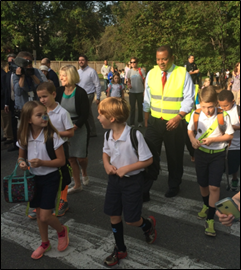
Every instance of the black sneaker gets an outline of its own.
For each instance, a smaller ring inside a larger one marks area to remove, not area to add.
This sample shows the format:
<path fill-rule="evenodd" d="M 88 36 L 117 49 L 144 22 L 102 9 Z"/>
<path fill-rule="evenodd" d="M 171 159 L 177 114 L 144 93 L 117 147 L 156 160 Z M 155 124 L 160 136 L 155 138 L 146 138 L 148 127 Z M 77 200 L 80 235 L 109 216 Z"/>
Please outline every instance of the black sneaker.
<path fill-rule="evenodd" d="M 149 216 L 151 217 L 147 218 L 151 223 L 152 225 L 150 229 L 148 231 L 144 232 L 146 240 L 147 243 L 150 244 L 154 243 L 154 240 L 155 242 L 157 236 L 157 232 L 155 228 L 156 224 L 156 221 L 154 217 L 153 216 Z"/>
<path fill-rule="evenodd" d="M 124 251 L 119 251 L 117 246 L 115 246 L 114 250 L 111 255 L 106 258 L 104 263 L 108 266 L 115 266 L 113 265 L 119 264 L 119 260 L 122 259 L 124 259 L 127 255 L 127 251 L 123 252 Z"/>

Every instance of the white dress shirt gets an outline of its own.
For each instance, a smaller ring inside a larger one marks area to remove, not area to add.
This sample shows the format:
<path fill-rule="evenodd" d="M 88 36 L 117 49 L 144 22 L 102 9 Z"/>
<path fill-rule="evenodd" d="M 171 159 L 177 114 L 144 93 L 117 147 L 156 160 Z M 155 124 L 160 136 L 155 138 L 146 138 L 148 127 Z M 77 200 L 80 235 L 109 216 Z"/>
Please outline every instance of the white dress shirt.
<path fill-rule="evenodd" d="M 97 72 L 92 68 L 88 66 L 86 66 L 83 70 L 81 69 L 78 70 L 78 71 L 80 79 L 80 82 L 77 84 L 81 87 L 86 91 L 88 95 L 96 92 L 97 96 L 98 101 L 99 100 L 101 95 L 101 86 L 99 78 Z"/>

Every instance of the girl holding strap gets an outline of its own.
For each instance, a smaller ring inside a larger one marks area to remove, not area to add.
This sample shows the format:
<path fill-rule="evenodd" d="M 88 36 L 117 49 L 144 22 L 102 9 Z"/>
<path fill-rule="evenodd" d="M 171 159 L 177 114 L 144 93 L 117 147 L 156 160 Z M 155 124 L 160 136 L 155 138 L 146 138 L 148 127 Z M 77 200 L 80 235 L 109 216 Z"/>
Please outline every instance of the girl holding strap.
<path fill-rule="evenodd" d="M 23 171 L 28 169 L 26 158 L 28 155 L 28 160 L 30 167 L 30 172 L 35 175 L 36 191 L 33 199 L 30 203 L 30 207 L 36 208 L 37 217 L 37 221 L 42 242 L 42 244 L 32 253 L 31 258 L 38 259 L 42 257 L 45 252 L 50 250 L 51 246 L 48 237 L 48 224 L 57 231 L 58 237 L 58 250 L 62 251 L 66 249 L 69 243 L 68 231 L 69 231 L 68 227 L 61 224 L 57 217 L 52 215 L 52 210 L 55 206 L 55 199 L 58 191 L 60 179 L 58 168 L 65 164 L 65 157 L 63 147 L 64 142 L 60 137 L 57 130 L 53 126 L 48 116 L 46 107 L 38 101 L 29 101 L 22 107 L 22 120 L 19 127 L 18 134 L 18 140 L 17 145 L 19 148 L 19 159 L 18 157 L 19 166 Z M 47 136 L 53 137 L 54 148 L 57 159 L 51 160 L 47 153 L 46 146 Z"/>

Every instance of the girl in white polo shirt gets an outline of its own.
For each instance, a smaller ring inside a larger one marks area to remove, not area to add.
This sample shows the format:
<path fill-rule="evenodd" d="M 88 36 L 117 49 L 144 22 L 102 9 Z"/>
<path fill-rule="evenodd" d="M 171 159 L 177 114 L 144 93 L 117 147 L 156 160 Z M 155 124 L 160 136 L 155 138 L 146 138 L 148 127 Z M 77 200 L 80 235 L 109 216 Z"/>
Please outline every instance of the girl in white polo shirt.
<path fill-rule="evenodd" d="M 59 185 L 60 177 L 58 167 L 65 165 L 65 157 L 63 147 L 64 142 L 59 136 L 58 132 L 51 123 L 48 116 L 46 107 L 38 101 L 29 101 L 23 106 L 21 114 L 22 116 L 18 132 L 18 140 L 17 144 L 19 148 L 19 156 L 18 161 L 22 170 L 27 170 L 28 168 L 26 157 L 28 157 L 28 162 L 30 166 L 30 171 L 35 175 L 36 191 L 33 199 L 30 203 L 30 207 L 36 208 L 38 225 L 42 242 L 42 244 L 33 252 L 31 256 L 34 259 L 40 259 L 46 251 L 50 250 L 51 246 L 48 237 L 48 224 L 57 231 L 58 237 L 58 250 L 62 251 L 66 249 L 69 243 L 68 231 L 69 231 L 68 227 L 61 225 L 57 217 L 52 215 L 52 210 L 55 206 L 55 200 Z M 46 141 L 49 134 L 53 139 L 56 158 L 57 159 L 51 160 L 47 153 L 46 146 Z"/>
<path fill-rule="evenodd" d="M 109 133 L 109 139 L 106 132 L 103 151 L 103 161 L 106 172 L 109 176 L 109 179 L 106 193 L 104 209 L 105 214 L 109 215 L 116 245 L 112 254 L 105 259 L 105 264 L 112 266 L 118 263 L 120 259 L 126 258 L 127 254 L 126 247 L 124 243 L 123 225 L 121 216 L 123 211 L 125 222 L 129 225 L 142 228 L 146 237 L 146 242 L 152 244 L 156 238 L 156 229 L 155 231 L 156 219 L 152 216 L 146 219 L 141 216 L 144 178 L 143 172 L 144 168 L 150 165 L 153 160 L 152 155 L 141 133 L 137 130 L 138 150 L 138 158 L 131 143 L 130 134 L 131 128 L 126 124 L 129 114 L 129 106 L 125 99 L 110 97 L 101 102 L 98 109 L 99 114 L 98 118 L 104 129 L 111 129 Z"/>
<path fill-rule="evenodd" d="M 225 158 L 226 152 L 225 150 L 228 145 L 228 141 L 232 140 L 234 131 L 232 127 L 229 115 L 225 112 L 223 113 L 224 117 L 224 122 L 226 126 L 226 130 L 221 131 L 217 121 L 217 95 L 214 86 L 209 86 L 202 89 L 199 94 L 199 98 L 201 110 L 198 121 L 197 129 L 195 134 L 194 112 L 191 117 L 188 127 L 188 133 L 191 143 L 195 150 L 194 157 L 195 155 L 195 165 L 197 176 L 197 178 L 204 204 L 202 209 L 198 214 L 197 219 L 206 219 L 205 226 L 205 234 L 209 236 L 216 236 L 216 232 L 214 227 L 215 203 L 219 200 L 220 192 L 220 184 L 225 166 Z"/>

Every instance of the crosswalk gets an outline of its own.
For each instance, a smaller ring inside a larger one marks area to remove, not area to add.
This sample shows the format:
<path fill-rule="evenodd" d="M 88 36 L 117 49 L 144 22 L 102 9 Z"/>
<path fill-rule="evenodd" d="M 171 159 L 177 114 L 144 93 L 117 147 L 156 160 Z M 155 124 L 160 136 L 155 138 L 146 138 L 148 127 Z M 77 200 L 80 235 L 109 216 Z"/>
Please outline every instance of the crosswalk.
<path fill-rule="evenodd" d="M 103 259 L 111 253 L 113 249 L 113 236 L 111 231 L 96 226 L 92 224 L 84 224 L 68 218 L 68 213 L 63 217 L 65 221 L 64 224 L 69 226 L 70 230 L 70 246 L 63 252 L 59 253 L 57 250 L 57 239 L 56 232 L 50 228 L 49 233 L 49 237 L 52 247 L 52 249 L 44 255 L 54 258 L 79 269 L 104 269 L 108 268 L 103 264 Z M 120 264 L 114 267 L 121 269 L 162 269 L 166 268 L 171 269 L 221 269 L 217 265 L 211 264 L 188 256 L 182 255 L 154 244 L 150 245 L 136 238 L 125 235 L 125 242 L 128 248 L 128 257 L 120 262 Z M 30 250 L 36 249 L 39 244 L 39 232 L 35 221 L 31 221 L 24 215 L 26 206 L 17 204 L 7 212 L 1 214 L 1 238 L 12 241 Z M 156 191 L 151 189 L 151 201 L 142 205 L 144 209 L 152 212 L 157 215 L 162 215 L 186 223 L 194 224 L 198 226 L 203 226 L 203 221 L 196 219 L 196 214 L 200 209 L 201 205 L 200 201 L 180 197 L 166 198 L 161 191 Z M 106 190 L 107 180 L 94 177 L 90 177 L 91 186 L 85 187 L 84 192 L 88 193 L 89 197 L 99 197 L 103 200 Z M 240 237 L 240 224 L 235 224 L 231 227 L 226 227 L 216 222 L 216 230 L 224 232 L 230 236 Z M 185 171 L 184 178 L 192 182 L 194 177 L 195 172 L 192 167 Z M 166 164 L 162 164 L 162 173 L 166 173 Z M 187 179 L 188 174 L 191 179 Z"/>

